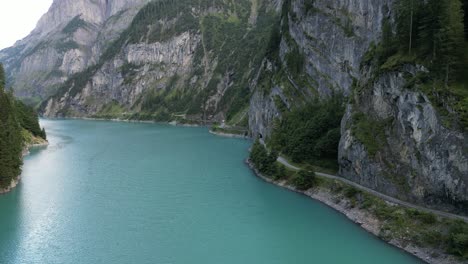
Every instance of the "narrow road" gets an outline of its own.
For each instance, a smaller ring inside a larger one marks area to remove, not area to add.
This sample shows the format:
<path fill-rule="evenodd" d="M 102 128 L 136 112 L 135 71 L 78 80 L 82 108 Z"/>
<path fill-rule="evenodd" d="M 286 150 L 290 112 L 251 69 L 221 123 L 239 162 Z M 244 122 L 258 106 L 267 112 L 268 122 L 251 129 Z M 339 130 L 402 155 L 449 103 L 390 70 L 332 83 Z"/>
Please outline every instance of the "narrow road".
<path fill-rule="evenodd" d="M 449 213 L 424 207 L 400 200 L 390 196 L 380 193 L 376 191 L 344 178 L 339 176 L 316 172 L 315 174 L 318 176 L 330 179 L 339 181 L 352 186 L 358 189 L 369 193 L 380 198 L 392 203 L 409 208 L 415 209 L 426 212 L 435 214 L 436 215 L 453 219 L 459 219 L 468 222 L 468 217 L 463 216 Z M 282 157 L 278 157 L 277 161 L 289 168 L 293 170 L 299 170 L 301 169 L 291 164 L 285 159 Z"/>
<path fill-rule="evenodd" d="M 296 170 L 297 171 L 301 169 L 291 164 L 284 158 L 280 156 L 279 156 L 277 160 L 279 162 L 285 166 L 293 170 Z"/>

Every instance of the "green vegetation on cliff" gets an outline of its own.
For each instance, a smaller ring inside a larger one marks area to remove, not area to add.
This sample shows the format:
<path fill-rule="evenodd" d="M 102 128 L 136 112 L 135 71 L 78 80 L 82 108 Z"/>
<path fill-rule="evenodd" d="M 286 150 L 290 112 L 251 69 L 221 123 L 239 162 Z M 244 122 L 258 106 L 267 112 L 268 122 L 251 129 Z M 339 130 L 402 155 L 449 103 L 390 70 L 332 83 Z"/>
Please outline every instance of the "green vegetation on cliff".
<path fill-rule="evenodd" d="M 269 153 L 263 144 L 262 145 L 258 139 L 253 145 L 251 151 L 250 155 L 250 159 L 253 163 L 260 173 L 270 176 L 280 176 L 276 174 L 279 172 L 278 167 L 276 161 L 278 157 L 278 153 L 274 151 Z"/>
<path fill-rule="evenodd" d="M 312 102 L 302 107 L 297 108 L 283 114 L 282 119 L 276 122 L 274 131 L 269 142 L 273 149 L 286 155 L 291 158 L 293 162 L 303 163 L 307 163 L 331 169 L 336 169 L 336 162 L 338 154 L 338 146 L 340 138 L 340 126 L 344 111 L 344 105 L 342 97 L 335 96 L 330 99 L 320 102 Z"/>
<path fill-rule="evenodd" d="M 311 166 L 307 166 L 303 169 L 297 172 L 288 170 L 285 166 L 277 161 L 278 157 L 278 153 L 274 150 L 268 151 L 262 143 L 258 140 L 256 140 L 252 147 L 249 159 L 253 165 L 263 176 L 271 178 L 274 180 L 280 180 L 285 179 L 289 183 L 293 185 L 300 190 L 306 190 L 313 187 L 316 183 L 316 179 L 314 170 Z"/>
<path fill-rule="evenodd" d="M 62 29 L 62 33 L 70 35 L 74 33 L 79 29 L 84 27 L 88 24 L 80 17 L 82 16 L 79 15 L 75 17 Z"/>
<path fill-rule="evenodd" d="M 143 96 L 143 113 L 169 113 L 182 113 L 192 115 L 201 114 L 203 119 L 218 111 L 226 112 L 227 121 L 231 120 L 248 105 L 248 101 L 250 96 L 249 83 L 256 72 L 255 65 L 259 65 L 266 51 L 264 44 L 270 37 L 275 18 L 274 13 L 268 13 L 264 7 L 260 9 L 258 19 L 254 26 L 248 23 L 251 2 L 247 1 L 214 1 L 194 3 L 189 0 L 186 4 L 174 5 L 168 4 L 166 8 L 172 7 L 167 11 L 177 14 L 177 21 L 173 29 L 166 31 L 164 39 L 154 38 L 155 41 L 163 41 L 168 36 L 173 37 L 186 31 L 200 30 L 202 39 L 194 54 L 194 69 L 189 78 L 168 81 L 164 90 L 153 89 Z M 228 86 L 218 105 L 206 105 L 210 97 L 217 96 L 220 86 Z M 214 5 L 220 10 L 193 17 L 190 8 L 198 10 L 204 10 Z M 137 19 L 131 25 L 144 30 L 155 20 Z M 204 83 L 200 82 L 194 85 L 189 83 L 189 79 L 203 80 L 211 65 L 215 65 L 211 76 Z M 154 18 L 162 15 L 157 11 L 153 12 L 150 6 L 146 6 L 146 15 Z M 189 23 L 191 27 L 181 26 Z M 165 115 L 170 119 L 171 115 Z M 227 85 L 222 83 L 228 81 Z"/>
<path fill-rule="evenodd" d="M 467 35 L 467 20 L 464 16 L 464 10 L 468 4 L 462 5 L 461 0 L 449 0 L 445 1 L 433 0 L 426 1 L 422 0 L 397 0 L 395 4 L 395 29 L 389 20 L 383 22 L 383 34 L 381 44 L 372 47 L 364 59 L 364 64 L 372 64 L 376 70 L 375 77 L 386 71 L 395 71 L 408 64 L 415 64 L 422 65 L 428 70 L 408 79 L 408 88 L 418 88 L 427 95 L 444 119 L 444 123 L 447 127 L 464 129 L 468 129 L 468 79 L 466 75 L 466 70 L 468 66 L 468 44 L 465 39 Z"/>
<path fill-rule="evenodd" d="M 468 223 L 458 220 L 437 217 L 433 214 L 388 203 L 381 199 L 370 194 L 356 189 L 341 182 L 324 179 L 320 179 L 320 187 L 332 192 L 338 198 L 342 197 L 350 201 L 350 206 L 364 210 L 376 217 L 380 223 L 380 232 L 379 236 L 386 241 L 395 240 L 399 241 L 405 244 L 413 244 L 420 247 L 427 248 L 433 248 L 451 255 L 457 256 L 462 259 L 468 259 Z M 433 254 L 438 254 L 435 250 Z"/>
<path fill-rule="evenodd" d="M 449 0 L 445 1 L 431 0 L 399 0 L 394 3 L 395 17 L 395 23 L 396 31 L 393 30 L 393 25 L 388 19 L 383 22 L 383 34 L 381 43 L 374 55 L 380 65 L 382 70 L 390 70 L 395 69 L 405 63 L 412 62 L 423 64 L 431 71 L 431 77 L 438 79 L 443 80 L 446 86 L 457 81 L 463 74 L 463 70 L 468 63 L 463 56 L 465 52 L 464 33 L 464 20 L 463 7 L 460 0 Z"/>
<path fill-rule="evenodd" d="M 386 140 L 386 136 L 385 132 L 387 127 L 391 120 L 383 121 L 377 120 L 364 114 L 364 113 L 359 112 L 353 114 L 353 123 L 352 132 L 355 137 L 362 143 L 363 143 L 367 150 L 370 155 L 373 156 L 385 145 Z"/>
<path fill-rule="evenodd" d="M 173 66 L 162 63 L 147 64 L 145 70 L 163 72 L 162 77 L 153 79 L 145 85 L 145 89 L 132 105 L 122 106 L 122 111 L 109 111 L 108 107 L 95 113 L 95 117 L 118 118 L 126 118 L 144 120 L 169 121 L 181 116 L 187 116 L 187 120 L 197 120 L 202 123 L 220 112 L 229 123 L 247 108 L 251 93 L 250 88 L 267 50 L 266 45 L 279 19 L 275 11 L 269 8 L 269 3 L 262 1 L 254 5 L 248 0 L 203 0 L 199 1 L 183 0 L 178 1 L 168 0 L 150 1 L 135 16 L 127 29 L 112 43 L 108 45 L 97 63 L 84 71 L 70 77 L 54 97 L 61 98 L 69 92 L 69 96 L 76 96 L 105 65 L 116 58 L 129 44 L 141 44 L 164 43 L 172 40 L 185 33 L 189 33 L 194 46 L 193 63 L 187 67 L 189 72 L 172 71 Z M 118 69 L 124 80 L 122 85 L 132 85 L 142 77 L 143 66 L 127 62 Z M 58 115 L 73 115 L 74 111 L 69 104 L 58 111 Z M 68 27 L 74 30 L 73 24 L 79 24 L 79 17 L 73 20 Z M 232 125 L 240 125 L 240 120 Z M 251 17 L 254 8 L 256 15 Z M 46 102 L 40 107 L 45 108 Z"/>
<path fill-rule="evenodd" d="M 40 127 L 38 119 L 38 115 L 36 111 L 22 102 L 18 100 L 15 100 L 15 111 L 17 119 L 22 128 L 32 133 L 33 136 L 38 137 L 45 139 L 46 139 L 46 134 L 44 129 Z"/>
<path fill-rule="evenodd" d="M 34 136 L 45 139 L 45 133 L 39 126 L 37 114 L 30 108 L 21 102 L 15 100 L 11 92 L 5 91 L 5 74 L 2 66 L 0 63 L 0 189 L 5 188 L 11 184 L 12 180 L 16 179 L 21 172 L 22 158 L 22 152 L 26 142 L 31 141 Z"/>

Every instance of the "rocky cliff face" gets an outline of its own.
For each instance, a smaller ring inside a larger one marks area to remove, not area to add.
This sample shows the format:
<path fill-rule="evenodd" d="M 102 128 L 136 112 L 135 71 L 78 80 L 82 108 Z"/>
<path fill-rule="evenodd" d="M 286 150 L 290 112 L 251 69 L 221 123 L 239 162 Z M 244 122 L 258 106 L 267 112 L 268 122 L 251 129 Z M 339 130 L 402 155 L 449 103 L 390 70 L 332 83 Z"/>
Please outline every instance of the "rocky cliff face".
<path fill-rule="evenodd" d="M 248 108 L 249 84 L 254 80 L 261 61 L 265 53 L 264 43 L 270 38 L 273 23 L 276 19 L 277 3 L 244 0 L 242 1 L 203 1 L 194 3 L 190 1 L 158 1 L 150 3 L 140 10 L 127 29 L 105 50 L 95 65 L 82 74 L 75 75 L 61 87 L 59 93 L 49 99 L 43 106 L 44 114 L 48 116 L 85 116 L 161 120 L 182 119 L 186 121 L 211 122 L 228 119 L 235 125 L 247 120 L 246 113 Z"/>
<path fill-rule="evenodd" d="M 175 76 L 188 76 L 193 66 L 194 51 L 200 43 L 200 35 L 187 32 L 186 32 L 163 43 L 141 44 L 132 44 L 127 46 L 115 57 L 101 66 L 91 74 L 82 89 L 75 92 L 67 90 L 61 97 L 53 97 L 48 101 L 44 111 L 45 116 L 72 116 L 81 117 L 105 113 L 107 107 L 116 107 L 121 114 L 133 107 L 141 109 L 141 95 L 151 86 L 161 89 L 167 86 L 169 82 L 179 82 Z"/>
<path fill-rule="evenodd" d="M 376 190 L 401 199 L 415 202 L 431 207 L 463 213 L 468 211 L 467 203 L 468 199 L 468 142 L 464 133 L 448 129 L 443 125 L 440 117 L 427 96 L 413 87 L 408 88 L 407 83 L 408 76 L 414 76 L 425 69 L 406 65 L 403 70 L 383 74 L 376 79 L 370 77 L 371 69 L 364 70 L 367 74 L 361 80 L 357 88 L 361 89 L 359 94 L 353 95 L 353 103 L 349 104 L 342 125 L 342 136 L 339 149 L 340 174 L 344 177 Z M 364 126 L 370 126 L 372 134 L 364 135 L 359 130 Z"/>
<path fill-rule="evenodd" d="M 13 47 L 0 51 L 0 61 L 4 64 L 8 77 L 9 85 L 14 86 L 16 95 L 24 98 L 33 99 L 33 102 L 40 102 L 55 93 L 60 85 L 72 74 L 82 71 L 87 67 L 96 63 L 103 49 L 126 28 L 137 11 L 148 0 L 123 0 L 113 1 L 101 0 L 97 1 L 85 0 L 66 0 L 62 1 L 56 0 L 52 5 L 47 13 L 40 19 L 35 30 L 24 39 L 17 42 Z"/>
<path fill-rule="evenodd" d="M 272 120 L 281 114 L 273 107 L 275 95 L 281 94 L 284 103 L 290 105 L 289 101 L 300 101 L 304 99 L 316 97 L 325 98 L 334 93 L 340 93 L 349 94 L 354 79 L 360 79 L 359 67 L 363 56 L 372 42 L 376 42 L 380 38 L 383 18 L 390 16 L 391 0 L 377 0 L 355 1 L 343 0 L 337 1 L 325 0 L 315 1 L 293 0 L 284 0 L 282 11 L 282 35 L 280 49 L 281 64 L 287 67 L 286 74 L 287 81 L 274 83 L 275 87 L 268 96 L 257 88 L 251 102 L 251 114 L 250 127 L 254 135 L 271 135 Z M 305 65 L 300 69 L 300 73 L 294 73 L 290 62 L 288 65 L 288 56 L 295 53 L 305 59 Z M 269 103 L 258 104 L 258 97 L 269 99 Z M 287 96 L 288 100 L 284 100 Z"/>

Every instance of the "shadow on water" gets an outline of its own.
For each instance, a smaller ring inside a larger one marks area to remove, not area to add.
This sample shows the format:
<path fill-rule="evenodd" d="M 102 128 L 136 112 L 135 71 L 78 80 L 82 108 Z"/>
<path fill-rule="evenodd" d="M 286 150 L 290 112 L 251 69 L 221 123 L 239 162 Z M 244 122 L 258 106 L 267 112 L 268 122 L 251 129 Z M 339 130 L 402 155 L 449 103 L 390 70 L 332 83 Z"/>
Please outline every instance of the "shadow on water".
<path fill-rule="evenodd" d="M 12 263 L 16 263 L 16 261 L 19 257 L 19 246 L 22 242 L 25 232 L 27 232 L 25 224 L 25 219 L 28 217 L 26 212 L 28 209 L 25 203 L 25 193 L 22 179 L 19 183 L 18 186 L 8 193 L 0 196 L 0 262 L 1 264 Z M 73 142 L 73 138 L 62 134 L 65 132 L 47 128 L 47 134 L 50 139 L 49 146 L 37 146 L 29 148 L 29 154 L 24 157 L 25 162 L 28 160 L 33 159 L 40 153 L 51 153 L 63 148 Z M 21 176 L 24 177 L 24 172 Z"/>
<path fill-rule="evenodd" d="M 7 194 L 0 196 L 0 209 L 1 213 L 0 222 L 0 237 L 3 239 L 0 239 L 0 263 L 6 263 L 17 258 L 17 246 L 20 242 L 21 238 L 22 226 L 21 224 L 22 220 L 21 210 L 22 206 L 22 200 L 21 183 L 14 190 Z"/>

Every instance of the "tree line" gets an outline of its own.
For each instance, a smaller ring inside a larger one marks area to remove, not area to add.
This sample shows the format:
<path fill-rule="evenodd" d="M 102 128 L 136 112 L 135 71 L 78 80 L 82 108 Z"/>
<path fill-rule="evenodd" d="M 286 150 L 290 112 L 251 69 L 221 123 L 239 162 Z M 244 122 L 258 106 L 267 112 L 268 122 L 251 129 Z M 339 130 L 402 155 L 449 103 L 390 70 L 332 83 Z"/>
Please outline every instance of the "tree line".
<path fill-rule="evenodd" d="M 255 167 L 263 176 L 271 178 L 275 180 L 285 179 L 299 190 L 308 190 L 316 185 L 316 176 L 313 167 L 307 166 L 299 171 L 292 174 L 288 173 L 285 166 L 277 162 L 278 154 L 275 150 L 268 151 L 265 146 L 257 139 L 253 144 L 249 158 L 250 162 L 252 162 Z"/>
<path fill-rule="evenodd" d="M 388 49 L 397 51 L 403 54 L 412 55 L 417 55 L 418 58 L 423 58 L 433 74 L 436 74 L 438 78 L 443 79 L 446 85 L 462 76 L 467 63 L 464 59 L 465 45 L 465 38 L 468 37 L 467 32 L 467 22 L 464 18 L 464 12 L 468 5 L 465 0 L 463 5 L 460 0 L 399 0 L 395 3 L 396 25 L 396 34 L 392 37 L 387 36 L 390 32 L 384 33 L 384 43 Z"/>
<path fill-rule="evenodd" d="M 399 70 L 405 65 L 421 65 L 428 71 L 420 71 L 414 76 L 407 79 L 407 88 L 420 90 L 425 93 L 440 115 L 445 127 L 464 131 L 468 131 L 468 76 L 466 72 L 468 65 L 468 22 L 466 18 L 468 6 L 468 0 L 443 0 L 395 0 L 394 5 L 394 18 L 385 18 L 382 22 L 382 38 L 378 45 L 372 45 L 364 57 L 362 66 L 367 65 L 371 66 L 376 77 L 383 72 Z"/>
<path fill-rule="evenodd" d="M 11 91 L 6 91 L 6 84 L 5 73 L 2 65 L 0 63 L 0 188 L 5 188 L 11 184 L 12 180 L 16 179 L 21 172 L 22 160 L 22 152 L 25 146 L 24 131 L 41 138 L 46 139 L 45 131 L 41 129 L 38 120 L 38 115 L 34 110 L 23 103 L 15 99 Z"/>

